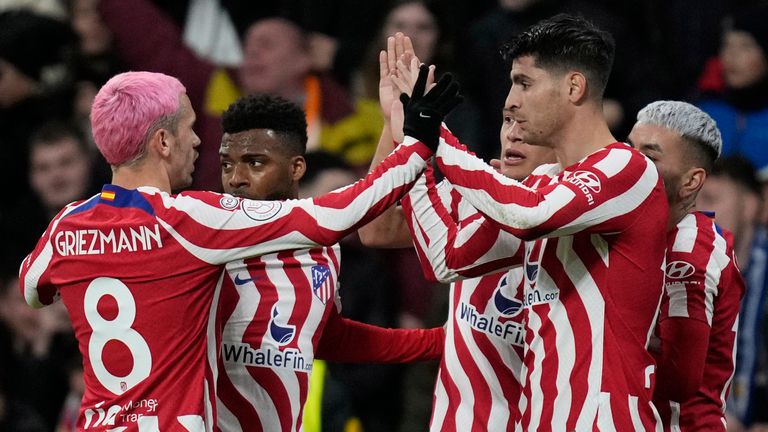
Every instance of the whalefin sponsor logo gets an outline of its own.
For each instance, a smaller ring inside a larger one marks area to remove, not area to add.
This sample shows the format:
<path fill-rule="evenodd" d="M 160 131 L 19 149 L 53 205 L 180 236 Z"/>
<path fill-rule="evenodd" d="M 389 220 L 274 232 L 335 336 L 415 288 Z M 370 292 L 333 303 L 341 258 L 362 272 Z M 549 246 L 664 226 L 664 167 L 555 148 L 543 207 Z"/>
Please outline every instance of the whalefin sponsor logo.
<path fill-rule="evenodd" d="M 524 327 L 521 323 L 509 320 L 505 321 L 499 320 L 499 317 L 492 316 L 479 312 L 474 305 L 462 301 L 459 303 L 457 312 L 459 320 L 465 322 L 474 330 L 496 339 L 500 339 L 508 344 L 521 347 L 524 345 L 525 333 Z"/>
<path fill-rule="evenodd" d="M 280 347 L 288 344 L 293 340 L 295 333 L 295 325 L 283 324 L 278 323 L 279 311 L 277 305 L 275 304 L 272 309 L 270 322 L 269 323 L 269 332 L 270 336 Z"/>
<path fill-rule="evenodd" d="M 494 305 L 501 315 L 507 317 L 517 316 L 522 309 L 522 302 L 515 298 L 505 297 L 502 291 L 506 289 L 508 284 L 507 277 L 504 276 L 494 291 L 493 296 Z"/>
<path fill-rule="evenodd" d="M 250 345 L 246 343 L 234 343 L 224 342 L 222 345 L 222 356 L 225 363 L 236 364 L 241 364 L 247 366 L 290 369 L 299 372 L 311 372 L 313 365 L 313 358 L 305 355 L 297 349 L 291 348 L 282 351 L 270 347 L 266 347 L 255 349 Z"/>

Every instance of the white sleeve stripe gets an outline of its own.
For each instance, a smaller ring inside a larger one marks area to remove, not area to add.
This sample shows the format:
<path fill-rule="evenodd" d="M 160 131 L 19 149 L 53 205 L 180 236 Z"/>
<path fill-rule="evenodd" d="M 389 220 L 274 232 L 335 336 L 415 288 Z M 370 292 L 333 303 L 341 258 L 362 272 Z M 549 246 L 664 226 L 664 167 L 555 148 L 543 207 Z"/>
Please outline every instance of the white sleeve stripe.
<path fill-rule="evenodd" d="M 726 267 L 730 261 L 730 259 L 726 252 L 726 240 L 715 232 L 714 244 L 714 248 L 709 258 L 706 269 L 705 286 L 705 312 L 708 324 L 711 326 L 714 312 L 714 300 L 719 294 L 718 288 L 722 276 L 722 272 Z M 716 227 L 712 226 L 713 231 Z"/>
<path fill-rule="evenodd" d="M 678 228 L 672 248 L 672 252 L 677 252 L 692 253 L 696 240 L 696 235 L 687 235 L 688 229 L 696 230 L 696 217 L 692 214 L 688 213 L 677 225 Z"/>
<path fill-rule="evenodd" d="M 557 230 L 556 235 L 559 236 L 569 235 L 575 233 L 591 226 L 595 226 L 614 218 L 628 214 L 638 208 L 649 196 L 656 186 L 658 178 L 658 172 L 654 165 L 649 163 L 639 180 L 629 189 L 623 193 L 611 199 L 604 202 L 596 208 L 584 213 L 580 216 L 570 223 Z"/>
<path fill-rule="evenodd" d="M 203 247 L 193 244 L 176 231 L 173 227 L 158 217 L 158 221 L 186 251 L 202 261 L 214 265 L 224 264 L 231 261 L 278 251 L 285 250 L 304 248 L 317 245 L 315 243 L 298 232 L 293 232 L 281 237 L 253 245 L 245 247 L 225 249 L 212 249 Z"/>
<path fill-rule="evenodd" d="M 629 149 L 610 149 L 607 156 L 593 165 L 596 169 L 600 170 L 607 178 L 611 178 L 623 170 L 629 163 L 632 157 L 632 151 Z"/>

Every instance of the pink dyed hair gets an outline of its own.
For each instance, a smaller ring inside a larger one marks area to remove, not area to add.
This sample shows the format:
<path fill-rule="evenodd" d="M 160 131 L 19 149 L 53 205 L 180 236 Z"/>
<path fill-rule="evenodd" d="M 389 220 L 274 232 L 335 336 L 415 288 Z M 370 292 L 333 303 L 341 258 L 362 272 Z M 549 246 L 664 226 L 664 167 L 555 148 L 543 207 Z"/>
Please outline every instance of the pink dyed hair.
<path fill-rule="evenodd" d="M 110 165 L 117 166 L 134 160 L 144 152 L 145 142 L 150 133 L 154 131 L 162 120 L 174 114 L 179 110 L 181 94 L 186 92 L 185 87 L 175 78 L 161 73 L 145 72 L 127 72 L 116 75 L 103 85 L 95 97 L 90 116 L 94 141 L 102 154 Z"/>

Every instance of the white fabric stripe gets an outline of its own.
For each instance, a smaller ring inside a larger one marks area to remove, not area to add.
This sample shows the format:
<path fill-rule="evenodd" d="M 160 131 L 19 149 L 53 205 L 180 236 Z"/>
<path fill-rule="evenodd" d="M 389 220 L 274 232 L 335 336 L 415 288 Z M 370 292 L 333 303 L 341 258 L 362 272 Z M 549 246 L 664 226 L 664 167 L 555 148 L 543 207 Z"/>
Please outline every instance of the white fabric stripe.
<path fill-rule="evenodd" d="M 543 392 L 541 387 L 542 373 L 542 362 L 544 358 L 546 347 L 543 338 L 540 333 L 542 321 L 538 314 L 530 307 L 528 316 L 529 320 L 529 324 L 527 330 L 531 332 L 533 336 L 531 344 L 527 348 L 533 352 L 535 356 L 534 363 L 528 371 L 529 386 L 531 396 L 529 412 L 530 422 L 527 426 L 527 430 L 538 430 L 543 408 Z M 521 413 L 526 413 L 522 409 L 524 408 L 522 404 L 524 398 L 521 398 Z"/>
<path fill-rule="evenodd" d="M 674 252 L 679 252 L 692 253 L 696 241 L 696 234 L 690 235 L 691 232 L 696 233 L 698 232 L 696 217 L 693 213 L 688 213 L 677 225 L 677 232 L 673 243 L 672 250 Z"/>
<path fill-rule="evenodd" d="M 434 395 L 434 404 L 432 414 L 430 421 L 430 432 L 439 432 L 442 430 L 442 426 L 445 421 L 448 405 L 449 397 L 442 382 L 443 375 L 447 372 L 441 368 L 438 372 Z M 449 332 L 446 332 L 446 339 L 450 336 Z"/>
<path fill-rule="evenodd" d="M 33 308 L 40 308 L 46 305 L 40 302 L 38 290 L 37 290 L 40 278 L 48 268 L 53 256 L 53 248 L 52 244 L 53 234 L 56 230 L 60 221 L 70 213 L 79 207 L 88 203 L 93 199 L 97 199 L 98 195 L 88 200 L 76 205 L 71 204 L 67 205 L 59 217 L 51 222 L 49 230 L 50 235 L 49 240 L 45 245 L 34 261 L 30 264 L 24 276 L 24 295 L 26 303 Z M 24 260 L 29 259 L 29 256 Z"/>
<path fill-rule="evenodd" d="M 738 329 L 739 327 L 739 314 L 737 314 L 733 324 L 732 330 L 734 334 L 731 340 L 733 344 L 732 350 L 731 363 L 731 373 L 720 392 L 721 409 L 724 415 L 725 412 L 726 402 L 726 396 L 731 386 L 732 380 L 734 379 L 735 369 L 735 364 L 737 352 Z"/>
<path fill-rule="evenodd" d="M 607 242 L 601 234 L 591 234 L 590 237 L 590 241 L 595 249 L 595 250 L 599 255 L 604 265 L 607 267 L 609 266 L 609 255 L 610 249 Z"/>
<path fill-rule="evenodd" d="M 658 179 L 658 172 L 653 163 L 647 162 L 645 170 L 638 181 L 625 192 L 615 197 L 604 202 L 598 206 L 590 210 L 583 213 L 573 221 L 556 230 L 547 236 L 562 236 L 572 234 L 591 226 L 597 225 L 611 219 L 624 215 L 633 211 L 644 202 L 651 193 L 655 187 Z"/>
<path fill-rule="evenodd" d="M 471 269 L 489 262 L 506 258 L 520 247 L 521 241 L 507 232 L 500 231 L 492 246 L 478 259 L 472 263 L 460 268 L 450 268 L 446 261 L 446 247 L 454 248 L 459 247 L 471 240 L 488 242 L 487 238 L 473 238 L 478 229 L 486 218 L 480 218 L 462 227 L 458 233 L 453 245 L 448 245 L 448 227 L 433 207 L 427 193 L 425 177 L 423 175 L 409 193 L 413 210 L 411 215 L 405 216 L 411 218 L 412 224 L 422 229 L 416 231 L 414 240 L 427 257 L 437 280 L 444 283 L 455 281 L 460 278 L 459 272 Z M 438 194 L 445 209 L 450 211 L 451 201 L 451 186 L 447 181 L 443 181 L 437 186 L 439 190 Z M 467 201 L 462 199 L 458 202 L 460 220 L 478 212 Z"/>
<path fill-rule="evenodd" d="M 474 388 L 482 386 L 488 389 L 491 400 L 491 404 L 489 416 L 486 422 L 488 430 L 496 430 L 500 431 L 505 430 L 510 416 L 510 412 L 506 403 L 497 403 L 494 396 L 499 397 L 493 389 L 500 389 L 501 385 L 493 367 L 480 349 L 475 340 L 475 334 L 482 338 L 489 339 L 488 336 L 475 331 L 465 321 L 461 320 L 458 323 L 461 336 L 466 345 L 471 357 L 473 363 L 480 372 L 484 380 L 480 382 L 473 381 L 474 387 L 469 387 L 465 389 L 460 389 L 462 393 L 467 392 L 475 393 Z M 470 304 L 471 297 L 477 284 L 472 285 L 464 284 L 461 294 L 461 298 L 468 304 Z M 457 424 L 458 430 L 471 429 L 472 423 L 461 425 Z M 484 311 L 493 310 L 493 304 L 489 304 Z M 477 278 L 472 281 L 481 281 Z M 513 351 L 510 347 L 508 351 Z M 467 408 L 474 409 L 471 406 Z"/>
<path fill-rule="evenodd" d="M 572 247 L 572 237 L 561 237 L 558 241 L 557 256 L 564 268 L 566 274 L 575 288 L 590 323 L 592 350 L 587 376 L 587 394 L 576 423 L 576 430 L 589 430 L 598 412 L 599 400 L 598 395 L 600 391 L 603 374 L 605 310 L 605 302 L 597 284 L 594 280 L 586 267 Z"/>
<path fill-rule="evenodd" d="M 217 400 L 217 425 L 221 431 L 231 432 L 242 431 L 243 429 L 239 422 L 237 418 L 226 406 L 221 400 Z"/>
<path fill-rule="evenodd" d="M 448 381 L 455 383 L 447 369 L 449 359 L 447 355 L 450 350 L 455 350 L 454 342 L 454 315 L 453 308 L 449 307 L 447 320 L 448 324 L 446 330 L 444 345 L 444 358 L 438 373 L 435 387 L 433 411 L 430 421 L 430 432 L 440 432 L 446 419 L 449 402 L 449 396 L 445 387 L 442 381 L 444 375 Z M 455 285 L 451 284 L 449 295 L 450 302 L 453 303 Z"/>
<path fill-rule="evenodd" d="M 211 401 L 209 390 L 209 382 L 206 377 L 203 381 L 204 408 L 205 422 L 201 417 L 196 415 L 192 416 L 179 416 L 178 419 L 185 427 L 189 431 L 201 431 L 212 432 L 214 427 L 213 408 L 212 404 L 215 400 Z M 189 427 L 186 423 L 182 422 L 182 417 L 187 417 L 186 421 L 189 421 Z M 199 424 L 191 417 L 199 419 Z M 214 387 L 215 389 L 215 382 Z"/>
<path fill-rule="evenodd" d="M 554 402 L 554 414 L 551 425 L 553 430 L 565 430 L 568 415 L 558 415 L 558 413 L 569 413 L 572 409 L 572 393 L 569 379 L 574 367 L 576 354 L 575 350 L 576 342 L 574 332 L 566 309 L 561 300 L 549 304 L 551 308 L 548 317 L 556 331 L 556 338 L 554 342 L 557 349 L 558 366 L 556 381 L 557 395 Z M 579 275 L 583 264 L 579 261 L 576 266 L 569 259 L 579 260 L 572 246 L 573 237 L 565 237 L 558 240 L 556 248 L 557 257 L 563 266 L 567 275 Z M 555 283 L 547 272 L 541 267 L 538 281 L 543 285 L 554 287 Z M 589 405 L 589 396 L 584 405 Z M 585 305 L 585 309 L 589 309 L 589 305 Z"/>
<path fill-rule="evenodd" d="M 680 411 L 681 405 L 677 402 L 671 401 L 669 402 L 671 415 L 670 422 L 670 428 L 672 432 L 681 432 L 680 423 Z"/>
<path fill-rule="evenodd" d="M 727 253 L 727 245 L 725 239 L 715 231 L 714 222 L 712 222 L 712 229 L 715 233 L 714 244 L 714 248 L 709 258 L 706 269 L 705 286 L 705 312 L 708 324 L 712 327 L 712 321 L 714 313 L 714 299 L 719 295 L 719 291 L 718 287 L 722 276 L 722 272 L 730 263 L 730 258 Z"/>
<path fill-rule="evenodd" d="M 636 432 L 644 432 L 645 430 L 640 415 L 638 405 L 638 397 L 630 395 L 627 401 L 629 409 L 630 417 L 632 421 L 633 426 Z"/>
<path fill-rule="evenodd" d="M 598 430 L 603 431 L 615 431 L 616 429 L 613 418 L 612 411 L 610 393 L 604 392 L 600 392 L 597 398 L 597 403 L 599 407 L 597 414 L 597 422 Z M 576 431 L 585 430 L 590 430 L 591 426 L 587 429 L 579 429 L 577 425 Z"/>
<path fill-rule="evenodd" d="M 158 221 L 185 250 L 197 258 L 207 263 L 216 265 L 225 264 L 229 262 L 249 257 L 262 255 L 283 250 L 299 249 L 318 246 L 318 244 L 310 240 L 302 234 L 295 232 L 290 233 L 278 238 L 245 247 L 226 249 L 212 249 L 198 246 L 190 242 L 176 231 L 173 227 L 158 217 Z"/>
<path fill-rule="evenodd" d="M 241 343 L 248 323 L 252 321 L 262 297 L 252 280 L 240 285 L 234 284 L 239 296 L 235 309 L 223 329 L 222 341 Z M 265 394 L 266 390 L 253 380 L 245 364 L 235 362 L 231 363 L 224 362 L 225 370 L 236 391 L 249 403 L 261 419 L 277 418 L 277 410 L 271 399 L 259 397 L 252 398 L 248 395 L 260 395 Z M 239 270 L 243 268 L 244 262 L 232 262 L 226 266 L 228 277 L 234 280 Z M 223 430 L 236 430 L 240 427 L 239 423 L 227 424 L 222 422 L 228 421 L 227 417 L 218 417 L 219 424 Z M 262 420 L 262 424 L 266 427 L 270 424 Z"/>
<path fill-rule="evenodd" d="M 218 378 L 218 363 L 217 365 L 218 356 L 216 336 L 216 317 L 223 280 L 226 275 L 226 271 L 222 271 L 217 281 L 215 288 L 211 305 L 209 309 L 209 313 L 206 332 L 207 353 L 208 366 L 212 373 L 213 386 L 214 390 L 213 400 L 211 400 L 209 391 L 207 387 L 205 393 L 205 413 L 206 417 L 205 422 L 207 428 L 211 430 L 215 422 L 213 415 L 214 410 L 212 404 L 217 402 L 217 390 L 216 385 Z"/>
<path fill-rule="evenodd" d="M 679 283 L 667 283 L 666 286 L 667 295 L 669 299 L 669 306 L 668 317 L 689 317 L 686 285 Z"/>
<path fill-rule="evenodd" d="M 280 324 L 287 324 L 293 316 L 296 305 L 296 298 L 295 287 L 289 278 L 285 269 L 285 262 L 275 254 L 261 258 L 268 263 L 264 268 L 267 278 L 277 289 L 277 305 L 281 319 Z M 296 424 L 299 416 L 300 404 L 297 399 L 300 393 L 300 387 L 296 371 L 289 369 L 275 367 L 270 368 L 284 386 L 290 402 L 291 430 L 296 430 Z M 272 419 L 268 419 L 264 430 L 278 429 L 280 424 L 279 416 Z M 275 342 L 271 341 L 270 335 L 266 334 L 262 340 L 261 349 L 275 348 Z M 275 395 L 267 388 L 264 397 L 274 401 Z M 310 344 L 307 352 L 300 348 L 303 355 L 308 358 L 313 352 Z M 301 340 L 303 335 L 298 333 L 298 327 L 293 337 Z M 288 286 L 288 290 L 280 289 Z M 297 251 L 300 254 L 307 251 Z M 305 379 L 309 380 L 309 373 Z M 309 296 L 314 297 L 310 291 Z M 295 252 L 293 258 L 297 258 Z M 307 319 L 307 316 L 300 319 Z"/>
<path fill-rule="evenodd" d="M 632 151 L 628 148 L 614 148 L 609 150 L 609 154 L 603 159 L 593 165 L 593 167 L 601 171 L 606 177 L 610 178 L 616 175 L 628 165 L 632 157 Z"/>
<path fill-rule="evenodd" d="M 446 344 L 446 349 L 444 355 L 446 360 L 445 364 L 449 378 L 453 381 L 457 388 L 471 388 L 471 383 L 462 366 L 459 360 L 459 356 L 455 343 Z M 474 404 L 474 396 L 472 392 L 468 394 L 460 394 L 461 399 L 455 413 L 447 413 L 447 415 L 454 415 L 454 420 L 455 424 L 471 424 L 473 417 L 473 412 L 471 408 Z M 454 327 L 457 325 L 455 313 L 455 309 L 453 307 L 449 314 L 449 326 Z"/>

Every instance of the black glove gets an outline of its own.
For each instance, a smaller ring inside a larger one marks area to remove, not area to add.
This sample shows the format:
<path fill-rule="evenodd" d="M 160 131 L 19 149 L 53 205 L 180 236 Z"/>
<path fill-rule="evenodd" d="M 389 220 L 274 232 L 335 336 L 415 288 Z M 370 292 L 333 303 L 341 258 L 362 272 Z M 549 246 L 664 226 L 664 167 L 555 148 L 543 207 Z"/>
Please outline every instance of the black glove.
<path fill-rule="evenodd" d="M 436 152 L 439 142 L 440 126 L 445 116 L 456 106 L 463 101 L 463 97 L 459 94 L 460 86 L 449 73 L 444 74 L 433 88 L 424 95 L 429 68 L 422 64 L 410 98 L 405 92 L 400 94 L 400 99 L 404 107 L 404 135 L 410 136 L 419 140 Z"/>

